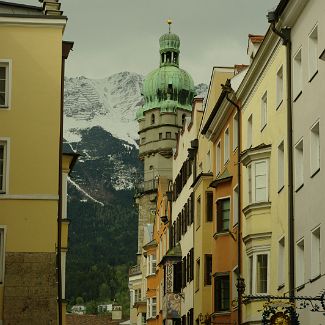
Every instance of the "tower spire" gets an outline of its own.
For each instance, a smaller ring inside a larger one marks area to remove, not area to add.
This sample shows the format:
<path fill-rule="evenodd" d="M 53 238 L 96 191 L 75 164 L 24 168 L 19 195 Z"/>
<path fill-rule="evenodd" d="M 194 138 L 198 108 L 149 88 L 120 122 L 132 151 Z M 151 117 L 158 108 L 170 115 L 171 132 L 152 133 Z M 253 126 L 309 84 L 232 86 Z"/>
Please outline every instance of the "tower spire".
<path fill-rule="evenodd" d="M 171 19 L 169 19 L 168 18 L 167 23 L 169 26 L 169 35 L 171 32 L 171 24 L 173 23 Z"/>

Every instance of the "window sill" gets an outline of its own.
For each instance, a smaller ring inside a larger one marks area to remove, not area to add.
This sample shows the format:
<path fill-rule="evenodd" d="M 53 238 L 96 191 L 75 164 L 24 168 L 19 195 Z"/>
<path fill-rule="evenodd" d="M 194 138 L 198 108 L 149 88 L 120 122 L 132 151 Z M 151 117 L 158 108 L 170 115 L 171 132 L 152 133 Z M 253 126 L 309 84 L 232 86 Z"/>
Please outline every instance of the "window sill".
<path fill-rule="evenodd" d="M 284 188 L 284 185 L 283 185 L 279 188 L 278 193 L 279 195 L 280 193 L 280 191 L 281 193 Z"/>
<path fill-rule="evenodd" d="M 296 194 L 298 192 L 303 188 L 304 184 L 303 182 L 297 189 L 295 189 Z"/>
<path fill-rule="evenodd" d="M 9 106 L 0 106 L 0 109 L 9 109 Z"/>
<path fill-rule="evenodd" d="M 312 283 L 316 281 L 320 278 L 321 278 L 321 274 L 318 275 L 310 279 L 309 282 Z"/>
<path fill-rule="evenodd" d="M 229 230 L 228 231 L 220 232 L 215 232 L 213 236 L 214 239 L 218 239 L 217 238 L 226 236 L 230 235 Z"/>
<path fill-rule="evenodd" d="M 314 171 L 310 177 L 311 178 L 312 178 L 317 174 L 319 173 L 320 169 L 319 167 L 318 169 Z"/>
<path fill-rule="evenodd" d="M 305 284 L 301 284 L 303 285 L 298 286 L 296 289 L 297 292 L 301 291 L 304 287 L 305 289 Z"/>
<path fill-rule="evenodd" d="M 264 124 L 261 128 L 260 132 L 264 132 L 262 131 L 266 128 L 267 124 L 268 123 Z"/>
<path fill-rule="evenodd" d="M 285 284 L 283 283 L 279 285 L 277 289 L 278 291 L 282 290 L 285 286 Z"/>
<path fill-rule="evenodd" d="M 312 81 L 318 73 L 318 71 L 317 69 L 311 77 L 310 76 L 309 83 L 312 82 Z"/>
<path fill-rule="evenodd" d="M 302 89 L 295 97 L 293 101 L 294 102 L 295 102 L 299 99 L 302 94 Z"/>
<path fill-rule="evenodd" d="M 283 99 L 281 99 L 281 100 L 278 104 L 276 108 L 276 111 L 280 108 L 283 102 Z"/>
<path fill-rule="evenodd" d="M 220 316 L 225 315 L 230 315 L 231 313 L 231 311 L 229 310 L 225 311 L 216 311 L 211 314 L 212 317 Z"/>

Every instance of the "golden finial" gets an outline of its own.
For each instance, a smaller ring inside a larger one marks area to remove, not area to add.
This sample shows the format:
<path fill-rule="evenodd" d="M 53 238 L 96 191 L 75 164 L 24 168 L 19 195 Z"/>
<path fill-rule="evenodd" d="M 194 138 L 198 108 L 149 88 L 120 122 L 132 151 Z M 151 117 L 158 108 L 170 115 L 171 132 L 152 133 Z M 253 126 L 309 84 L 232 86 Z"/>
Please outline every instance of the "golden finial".
<path fill-rule="evenodd" d="M 169 19 L 168 18 L 167 23 L 169 26 L 169 33 L 171 33 L 171 24 L 173 23 L 171 19 Z"/>

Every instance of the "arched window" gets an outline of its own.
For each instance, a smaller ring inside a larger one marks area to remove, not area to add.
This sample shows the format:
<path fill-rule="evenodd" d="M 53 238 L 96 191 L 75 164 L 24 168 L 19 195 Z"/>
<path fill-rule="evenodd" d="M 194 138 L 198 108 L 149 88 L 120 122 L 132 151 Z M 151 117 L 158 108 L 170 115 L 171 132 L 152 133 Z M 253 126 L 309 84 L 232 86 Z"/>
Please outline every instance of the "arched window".
<path fill-rule="evenodd" d="M 182 126 L 185 122 L 186 115 L 184 113 L 182 116 Z"/>
<path fill-rule="evenodd" d="M 152 114 L 151 117 L 151 124 L 155 124 L 155 114 Z"/>

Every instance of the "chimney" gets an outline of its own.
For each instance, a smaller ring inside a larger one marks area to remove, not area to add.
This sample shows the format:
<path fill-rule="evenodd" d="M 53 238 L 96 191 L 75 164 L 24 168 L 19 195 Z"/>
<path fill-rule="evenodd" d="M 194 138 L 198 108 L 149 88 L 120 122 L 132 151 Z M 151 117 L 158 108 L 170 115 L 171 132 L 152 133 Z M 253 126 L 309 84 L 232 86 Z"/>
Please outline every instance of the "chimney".
<path fill-rule="evenodd" d="M 250 59 L 250 63 L 252 62 L 258 50 L 260 45 L 262 42 L 264 38 L 264 36 L 262 35 L 257 35 L 249 34 L 248 37 L 248 42 L 247 53 Z"/>
<path fill-rule="evenodd" d="M 62 4 L 58 1 L 60 0 L 39 0 L 42 4 L 43 2 L 43 13 L 46 15 L 57 16 L 61 16 L 63 13 L 63 11 L 60 11 L 61 5 Z"/>

